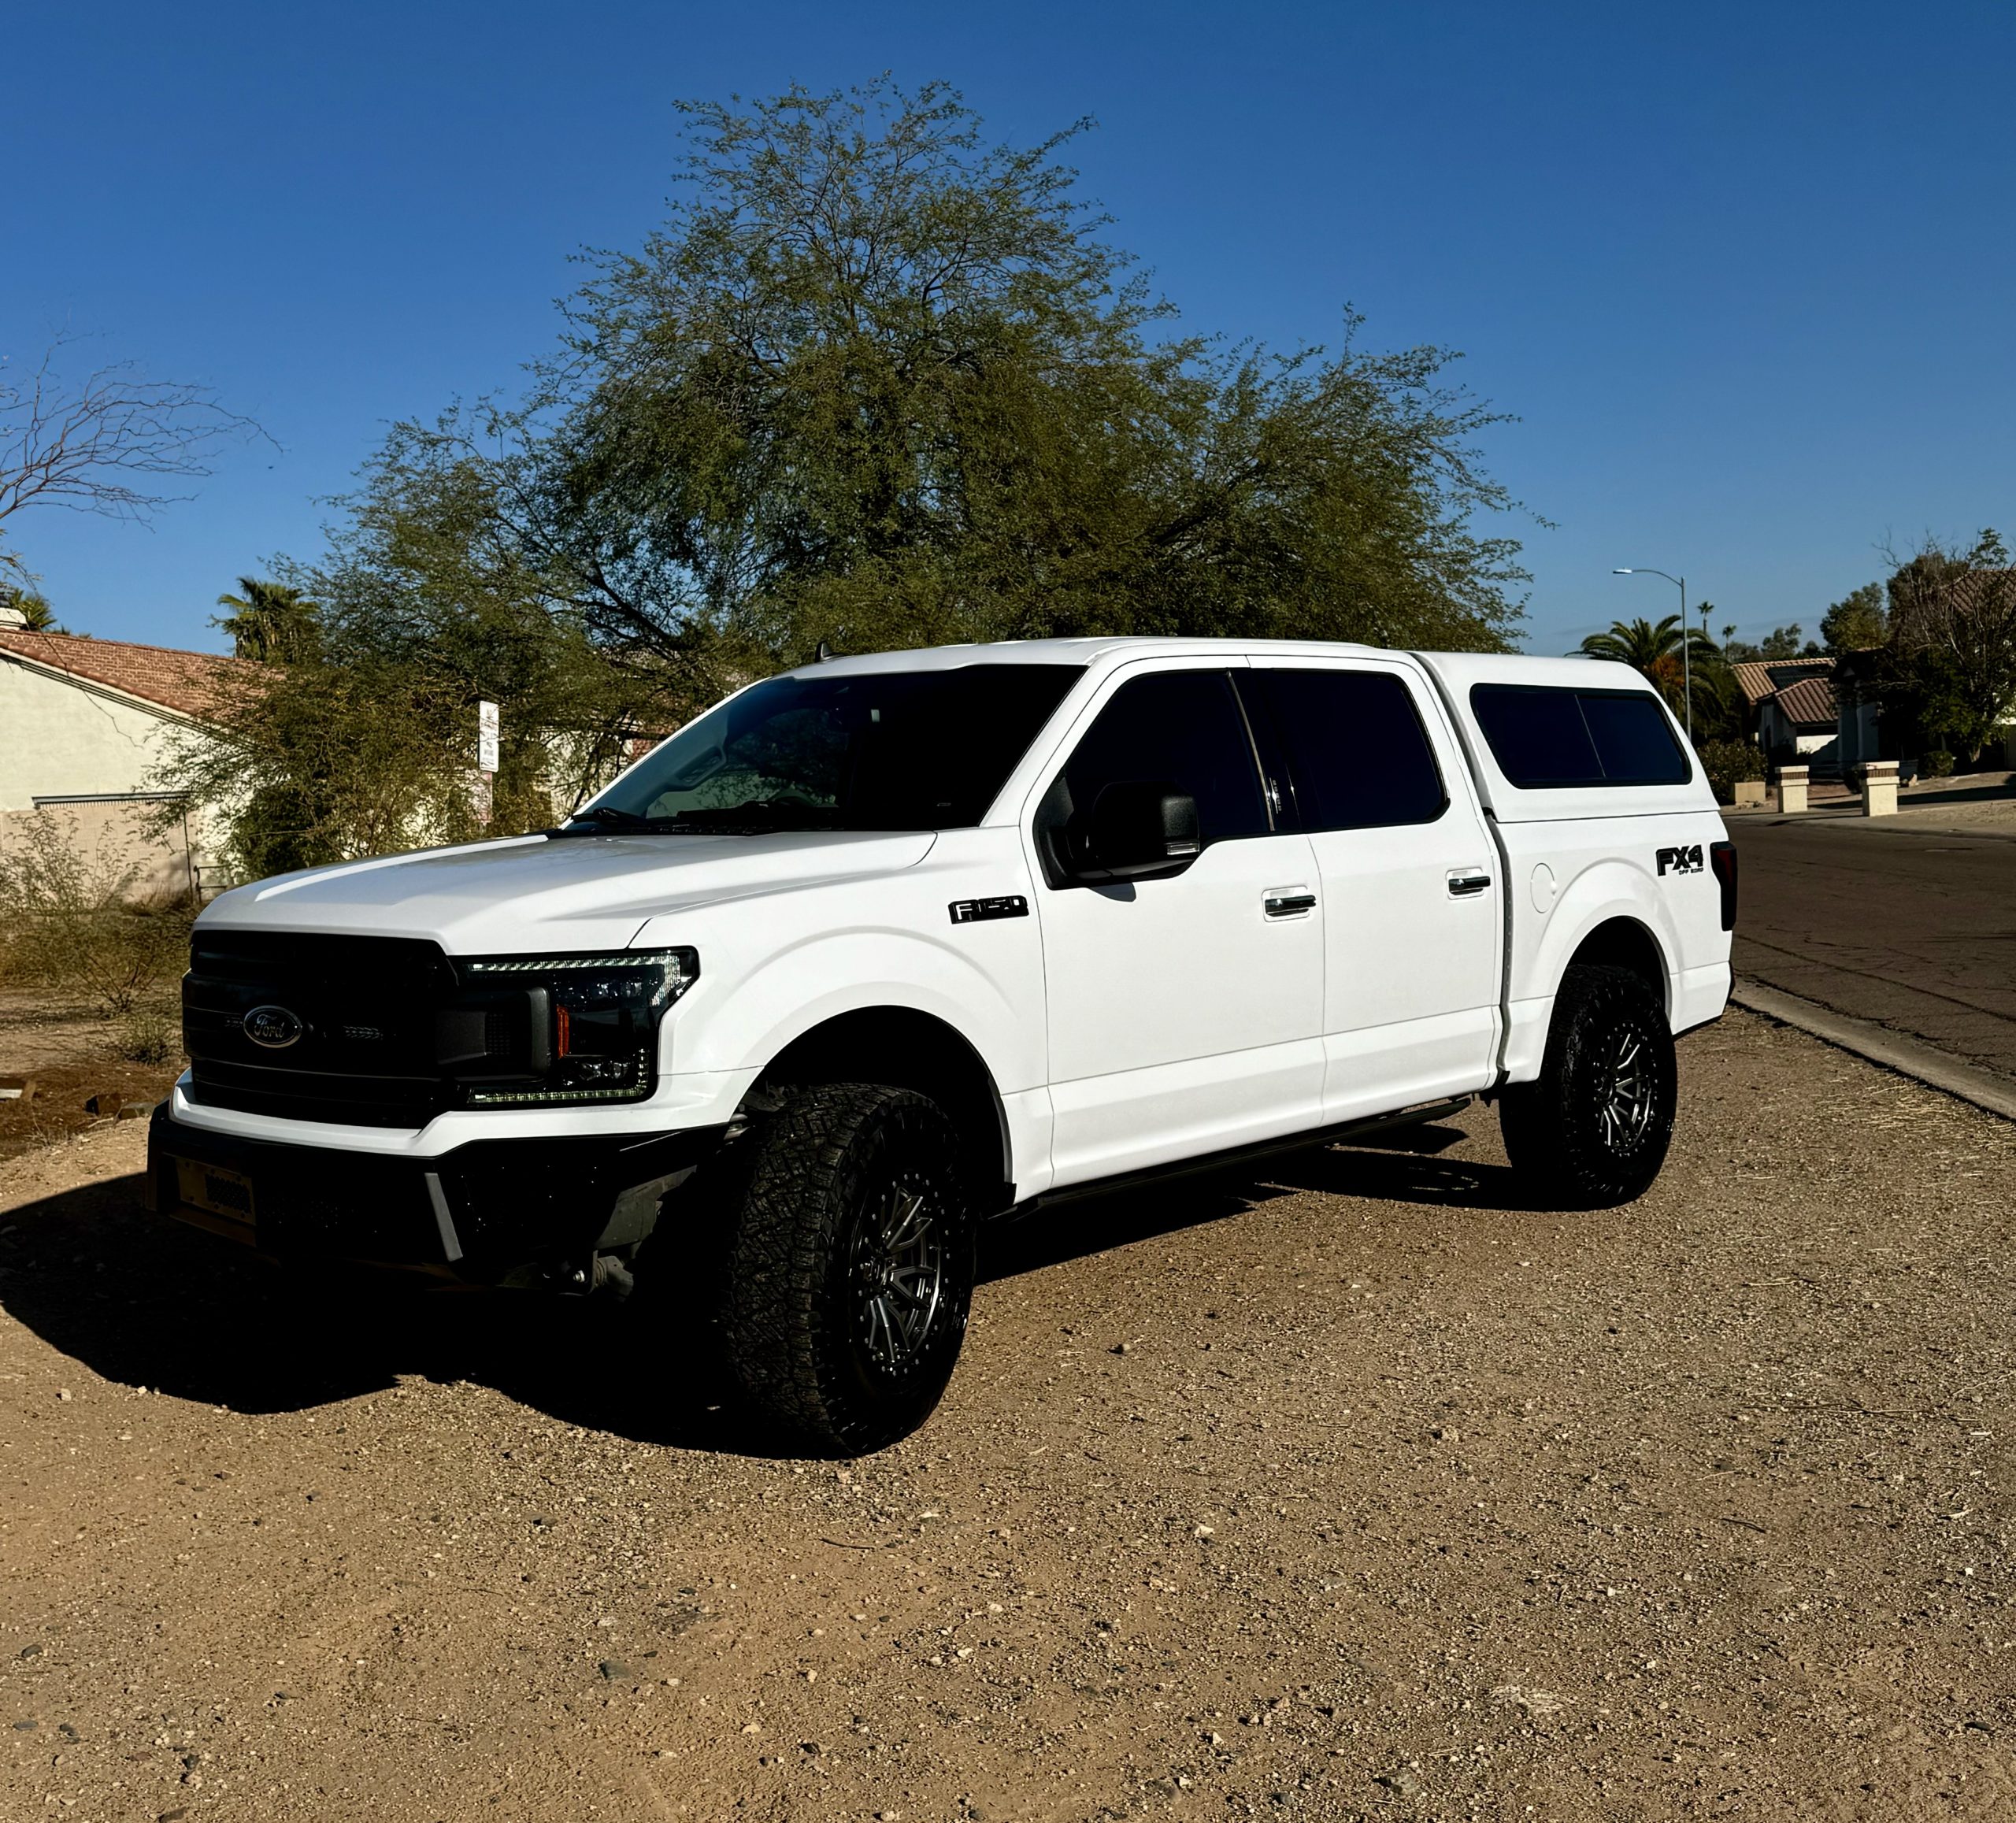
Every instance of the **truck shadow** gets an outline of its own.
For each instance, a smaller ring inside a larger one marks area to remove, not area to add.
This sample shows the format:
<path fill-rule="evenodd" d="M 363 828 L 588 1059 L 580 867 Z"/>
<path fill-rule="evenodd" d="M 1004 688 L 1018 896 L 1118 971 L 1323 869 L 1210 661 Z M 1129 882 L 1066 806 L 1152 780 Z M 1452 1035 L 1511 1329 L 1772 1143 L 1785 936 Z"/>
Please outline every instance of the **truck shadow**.
<path fill-rule="evenodd" d="M 145 1213 L 137 1174 L 60 1193 L 0 1215 L 0 1302 L 41 1339 L 108 1380 L 197 1403 L 261 1415 L 314 1409 L 387 1391 L 411 1379 L 487 1386 L 558 1421 L 666 1447 L 768 1456 L 798 1453 L 757 1430 L 738 1409 L 701 1299 L 683 1303 L 676 1290 L 639 1295 L 628 1304 L 427 1289 L 363 1279 L 302 1288 L 232 1244 Z M 1299 1191 L 1481 1208 L 1518 1208 L 1506 1168 L 1441 1160 L 1434 1154 L 1464 1136 L 1451 1128 L 1421 1130 L 1402 1147 L 1327 1148 L 1073 1201 L 997 1226 L 982 1239 L 981 1277 L 998 1280 L 1235 1215 L 1257 1202 Z"/>
<path fill-rule="evenodd" d="M 1440 1158 L 1440 1155 L 1469 1136 L 1455 1127 L 1432 1125 L 1344 1145 L 1319 1146 L 1042 1206 L 1002 1225 L 984 1239 L 980 1265 L 982 1281 L 1002 1279 L 1231 1217 L 1276 1197 L 1308 1191 L 1375 1200 L 1510 1212 L 1530 1212 L 1537 1206 L 1522 1195 L 1514 1173 L 1506 1165 Z"/>
<path fill-rule="evenodd" d="M 139 1206 L 141 1178 L 136 1175 L 55 1195 L 0 1216 L 0 1297 L 8 1312 L 52 1346 L 109 1380 L 202 1404 L 260 1415 L 313 1409 L 385 1391 L 412 1379 L 488 1385 L 561 1422 L 683 1447 L 776 1454 L 733 1411 L 724 1373 L 709 1349 L 706 1321 L 669 1297 L 622 1306 L 528 1294 L 466 1292 L 361 1274 L 303 1286 L 232 1243 L 149 1215 Z"/>

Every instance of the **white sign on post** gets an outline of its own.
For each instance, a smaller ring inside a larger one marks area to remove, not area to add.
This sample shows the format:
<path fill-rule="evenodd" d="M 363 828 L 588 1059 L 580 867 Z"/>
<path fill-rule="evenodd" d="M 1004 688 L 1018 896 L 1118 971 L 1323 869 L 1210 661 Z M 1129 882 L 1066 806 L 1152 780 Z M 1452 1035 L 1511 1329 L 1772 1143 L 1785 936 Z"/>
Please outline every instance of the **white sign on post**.
<path fill-rule="evenodd" d="M 495 702 L 480 701 L 478 705 L 478 771 L 493 775 L 498 769 L 499 740 L 499 707 Z"/>

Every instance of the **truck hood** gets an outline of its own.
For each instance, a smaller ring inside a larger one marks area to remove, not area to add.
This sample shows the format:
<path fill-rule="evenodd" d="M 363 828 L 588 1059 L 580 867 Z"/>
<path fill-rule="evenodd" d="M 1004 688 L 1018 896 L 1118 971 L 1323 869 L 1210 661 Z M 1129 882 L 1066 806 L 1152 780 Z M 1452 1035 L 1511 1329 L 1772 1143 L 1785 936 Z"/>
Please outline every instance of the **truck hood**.
<path fill-rule="evenodd" d="M 934 845 L 934 833 L 784 832 L 755 836 L 617 834 L 552 838 L 541 836 L 393 856 L 276 876 L 224 893 L 202 914 L 204 926 L 347 935 L 384 935 L 434 939 L 452 954 L 493 954 L 547 947 L 578 950 L 626 947 L 650 918 L 706 906 L 897 871 L 920 863 Z"/>

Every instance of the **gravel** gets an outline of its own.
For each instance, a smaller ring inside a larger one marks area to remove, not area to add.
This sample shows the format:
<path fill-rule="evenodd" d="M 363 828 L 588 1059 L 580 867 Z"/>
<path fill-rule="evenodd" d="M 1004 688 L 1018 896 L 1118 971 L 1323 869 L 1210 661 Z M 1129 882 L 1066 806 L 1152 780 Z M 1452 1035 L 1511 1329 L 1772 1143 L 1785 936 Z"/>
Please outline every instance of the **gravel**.
<path fill-rule="evenodd" d="M 1632 1209 L 1575 1217 L 1522 1208 L 1483 1109 L 1403 1150 L 1333 1150 L 1038 1217 L 995 1237 L 966 1357 L 943 1409 L 916 1438 L 854 1464 L 773 1457 L 740 1428 L 695 1325 L 664 1314 L 626 1338 L 596 1306 L 443 1295 L 302 1305 L 219 1243 L 153 1224 L 132 1206 L 142 1136 L 113 1128 L 1 1167 L 0 1288 L 0 1814 L 109 1818 L 2005 1818 L 2016 1815 L 2016 1609 L 2007 1506 L 2016 1129 L 1783 1029 L 1736 1014 L 1684 1042 L 1682 1136 L 1662 1181 Z"/>

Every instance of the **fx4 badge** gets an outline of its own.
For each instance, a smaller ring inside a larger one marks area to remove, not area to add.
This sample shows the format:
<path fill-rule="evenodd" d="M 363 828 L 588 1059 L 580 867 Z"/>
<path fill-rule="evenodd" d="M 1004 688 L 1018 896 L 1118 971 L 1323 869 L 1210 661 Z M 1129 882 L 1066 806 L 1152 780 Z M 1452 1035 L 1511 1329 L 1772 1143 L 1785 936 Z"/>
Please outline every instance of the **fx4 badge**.
<path fill-rule="evenodd" d="M 1704 865 L 1703 846 L 1696 845 L 1662 847 L 1657 850 L 1657 872 L 1662 877 L 1670 873 L 1690 874 L 1703 871 Z"/>

